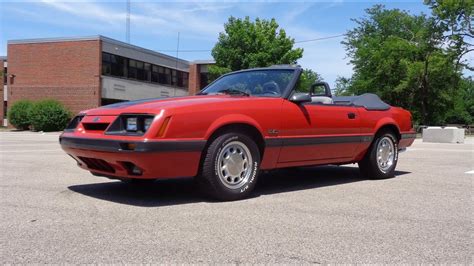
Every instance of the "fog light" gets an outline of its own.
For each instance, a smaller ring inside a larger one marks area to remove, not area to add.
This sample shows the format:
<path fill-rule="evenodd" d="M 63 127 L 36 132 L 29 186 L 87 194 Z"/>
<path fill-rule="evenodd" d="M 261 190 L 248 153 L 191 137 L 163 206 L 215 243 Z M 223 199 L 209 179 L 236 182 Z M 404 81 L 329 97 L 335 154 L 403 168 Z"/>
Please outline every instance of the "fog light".
<path fill-rule="evenodd" d="M 136 175 L 140 175 L 142 174 L 142 170 L 136 166 L 133 166 L 132 170 L 132 174 Z"/>
<path fill-rule="evenodd" d="M 129 131 L 137 131 L 137 118 L 135 117 L 129 117 L 131 118 L 127 118 L 126 123 L 126 130 Z"/>

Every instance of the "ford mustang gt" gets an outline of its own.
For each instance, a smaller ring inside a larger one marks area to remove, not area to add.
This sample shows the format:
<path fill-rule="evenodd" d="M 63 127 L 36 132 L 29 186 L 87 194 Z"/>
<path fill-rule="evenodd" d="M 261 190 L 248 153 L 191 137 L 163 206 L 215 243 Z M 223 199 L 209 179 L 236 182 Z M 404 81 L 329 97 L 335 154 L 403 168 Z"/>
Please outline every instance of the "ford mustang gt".
<path fill-rule="evenodd" d="M 221 76 L 196 95 L 185 97 L 150 99 L 119 103 L 81 112 L 72 120 L 59 139 L 62 149 L 75 160 L 79 166 L 95 175 L 127 181 L 140 181 L 164 178 L 194 177 L 202 190 L 213 197 L 222 200 L 234 200 L 247 197 L 255 187 L 260 171 L 280 168 L 316 165 L 358 163 L 362 175 L 368 178 L 380 179 L 394 176 L 399 152 L 412 144 L 416 136 L 412 124 L 411 114 L 404 109 L 388 105 L 373 94 L 345 97 L 332 97 L 330 87 L 322 81 L 305 88 L 299 80 L 302 71 L 301 67 L 285 66 L 276 66 L 234 72 Z"/>

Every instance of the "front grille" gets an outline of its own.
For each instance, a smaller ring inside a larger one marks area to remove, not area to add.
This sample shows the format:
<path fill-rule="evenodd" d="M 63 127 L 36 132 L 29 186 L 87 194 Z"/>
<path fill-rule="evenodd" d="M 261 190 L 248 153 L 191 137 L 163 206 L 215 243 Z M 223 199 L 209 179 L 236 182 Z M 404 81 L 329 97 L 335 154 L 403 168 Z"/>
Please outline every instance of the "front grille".
<path fill-rule="evenodd" d="M 79 156 L 78 158 L 87 165 L 88 168 L 92 169 L 106 172 L 111 173 L 115 173 L 115 169 L 108 163 L 105 161 L 101 159 L 91 158 L 83 157 Z"/>
<path fill-rule="evenodd" d="M 83 123 L 83 126 L 86 131 L 105 131 L 107 128 L 109 124 L 110 123 Z"/>

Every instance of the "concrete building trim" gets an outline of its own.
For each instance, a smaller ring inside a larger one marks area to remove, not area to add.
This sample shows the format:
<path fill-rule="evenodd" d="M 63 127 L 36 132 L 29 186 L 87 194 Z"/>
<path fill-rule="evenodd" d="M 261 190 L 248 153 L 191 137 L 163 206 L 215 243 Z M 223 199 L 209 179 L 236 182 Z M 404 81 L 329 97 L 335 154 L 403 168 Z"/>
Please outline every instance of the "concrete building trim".
<path fill-rule="evenodd" d="M 164 54 L 140 47 L 115 40 L 105 37 L 101 36 L 102 44 L 102 50 L 105 52 L 118 55 L 129 58 L 153 64 L 158 65 L 164 66 L 169 68 L 183 71 L 188 72 L 189 66 L 190 63 L 188 61 Z"/>
<path fill-rule="evenodd" d="M 102 82 L 101 86 L 102 90 L 102 98 L 110 99 L 123 100 L 135 100 L 147 98 L 168 97 L 180 96 L 184 96 L 188 94 L 188 90 L 159 84 L 147 83 L 131 80 L 119 78 L 108 76 L 102 76 Z"/>

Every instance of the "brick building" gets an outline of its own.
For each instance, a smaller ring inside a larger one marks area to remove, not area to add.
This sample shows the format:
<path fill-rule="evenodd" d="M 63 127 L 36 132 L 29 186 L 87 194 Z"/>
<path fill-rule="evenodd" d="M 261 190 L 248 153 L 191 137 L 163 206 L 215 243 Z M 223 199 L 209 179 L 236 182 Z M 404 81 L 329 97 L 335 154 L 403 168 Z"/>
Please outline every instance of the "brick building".
<path fill-rule="evenodd" d="M 7 87 L 7 68 L 8 66 L 6 57 L 0 57 L 0 77 L 2 81 L 2 85 L 0 88 L 0 96 L 2 100 L 1 102 L 0 111 L 0 126 L 2 125 L 6 125 L 6 121 L 7 103 L 8 92 Z"/>
<path fill-rule="evenodd" d="M 5 105 L 11 106 L 15 101 L 22 99 L 36 100 L 48 98 L 57 99 L 67 106 L 73 113 L 107 104 L 123 101 L 147 98 L 181 96 L 194 94 L 207 85 L 207 68 L 211 61 L 199 61 L 191 62 L 101 36 L 91 37 L 43 39 L 17 40 L 8 41 L 7 55 L 8 59 L 8 72 L 5 57 L 1 58 L 0 62 L 5 64 L 5 80 L 7 84 L 2 88 L 4 96 Z M 5 107 L 0 114 L 3 115 Z"/>

